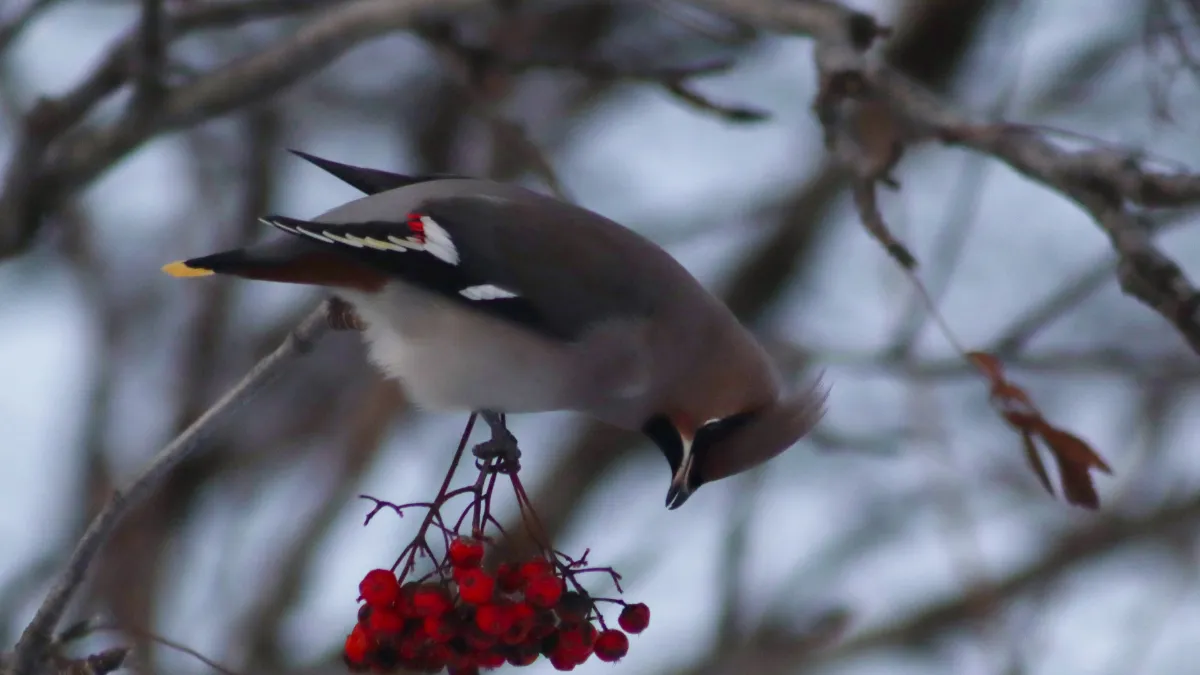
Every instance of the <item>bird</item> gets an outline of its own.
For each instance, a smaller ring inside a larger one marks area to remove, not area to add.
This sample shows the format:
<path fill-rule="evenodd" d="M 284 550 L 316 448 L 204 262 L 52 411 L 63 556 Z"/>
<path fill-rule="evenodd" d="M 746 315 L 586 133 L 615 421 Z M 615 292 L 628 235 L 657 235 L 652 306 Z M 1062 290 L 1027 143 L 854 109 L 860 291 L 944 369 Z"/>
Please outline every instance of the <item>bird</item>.
<path fill-rule="evenodd" d="M 720 300 L 668 253 L 646 237 L 596 212 L 514 184 L 451 174 L 408 175 L 346 164 L 295 150 L 289 151 L 365 194 L 309 220 L 269 214 L 259 220 L 282 233 L 255 245 L 168 263 L 162 271 L 177 278 L 230 275 L 241 279 L 323 286 L 332 296 L 331 326 L 361 329 L 369 359 L 384 375 L 398 381 L 412 403 L 425 410 L 478 412 L 492 429 L 492 439 L 476 448 L 475 456 L 516 459 L 521 451 L 505 425 L 506 415 L 569 410 L 648 437 L 667 460 L 671 474 L 665 506 L 677 510 L 700 486 L 747 471 L 777 456 L 808 434 L 824 416 L 827 391 L 820 376 L 790 387 L 760 342 Z"/>

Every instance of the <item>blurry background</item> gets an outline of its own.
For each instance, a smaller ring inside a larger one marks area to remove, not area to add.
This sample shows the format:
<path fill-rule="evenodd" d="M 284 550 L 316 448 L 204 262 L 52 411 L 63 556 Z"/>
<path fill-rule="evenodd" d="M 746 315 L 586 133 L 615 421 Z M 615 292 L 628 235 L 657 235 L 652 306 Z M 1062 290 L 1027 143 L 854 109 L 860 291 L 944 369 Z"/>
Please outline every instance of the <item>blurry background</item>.
<path fill-rule="evenodd" d="M 305 76 L 202 109 L 141 118 L 121 72 L 133 58 L 116 46 L 138 30 L 140 4 L 132 0 L 6 0 L 0 4 L 0 150 L 7 159 L 0 225 L 0 644 L 12 645 L 96 505 L 240 377 L 319 299 L 301 288 L 215 279 L 182 283 L 158 272 L 164 262 L 238 245 L 267 234 L 255 217 L 268 211 L 308 218 L 358 194 L 284 151 L 293 147 L 344 162 L 406 172 L 464 171 L 546 188 L 545 161 L 572 198 L 659 241 L 762 334 L 796 378 L 824 369 L 833 394 L 821 432 L 758 472 L 704 488 L 679 512 L 663 510 L 668 468 L 647 442 L 564 414 L 514 418 L 534 502 L 562 548 L 625 573 L 627 599 L 649 603 L 654 619 L 619 667 L 588 663 L 582 673 L 1077 674 L 1192 673 L 1200 616 L 1200 462 L 1196 356 L 1162 319 L 1118 290 L 1106 237 L 1080 210 L 994 161 L 933 145 L 911 151 L 896 172 L 904 189 L 884 196 L 885 217 L 916 255 L 950 325 L 970 348 L 994 351 L 1055 423 L 1087 439 L 1116 470 L 1099 481 L 1103 509 L 1087 513 L 1045 495 L 1026 466 L 1018 438 L 988 406 L 987 388 L 932 327 L 905 278 L 862 228 L 825 153 L 810 105 L 816 89 L 810 40 L 764 34 L 676 2 L 524 2 L 506 18 L 475 12 L 457 24 L 457 46 L 439 26 L 369 39 Z M 366 366 L 356 334 L 333 334 L 222 430 L 206 452 L 179 468 L 108 547 L 78 610 L 181 641 L 240 673 L 344 672 L 337 653 L 354 618 L 357 581 L 368 568 L 390 565 L 417 523 L 383 515 L 364 530 L 362 492 L 401 502 L 432 497 L 466 416 L 419 413 Z M 1064 127 L 1198 166 L 1200 115 L 1191 54 L 1200 51 L 1196 0 L 862 0 L 850 3 L 896 28 L 885 57 L 924 85 L 983 115 Z M 334 0 L 177 0 L 164 3 L 178 30 L 161 72 L 134 75 L 175 87 L 288 39 Z M 728 59 L 733 67 L 686 85 L 715 103 L 764 110 L 770 118 L 751 124 L 687 104 L 655 80 L 677 69 Z M 1191 213 L 1163 213 L 1162 245 L 1191 275 L 1200 274 L 1200 236 Z M 146 673 L 210 673 L 209 667 L 129 634 L 103 638 L 141 646 L 134 667 Z M 55 115 L 30 115 L 41 96 L 65 100 Z M 62 144 L 41 142 L 75 119 Z M 469 48 L 497 49 L 509 66 Z"/>

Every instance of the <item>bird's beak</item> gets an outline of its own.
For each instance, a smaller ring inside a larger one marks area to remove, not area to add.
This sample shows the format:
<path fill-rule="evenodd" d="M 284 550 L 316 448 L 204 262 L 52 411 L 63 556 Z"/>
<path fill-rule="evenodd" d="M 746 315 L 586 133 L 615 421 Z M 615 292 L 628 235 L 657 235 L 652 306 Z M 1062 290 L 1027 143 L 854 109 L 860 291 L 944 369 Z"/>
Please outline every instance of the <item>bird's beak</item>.
<path fill-rule="evenodd" d="M 672 480 L 666 496 L 666 507 L 670 510 L 675 510 L 684 504 L 691 495 L 691 490 L 688 485 L 694 457 L 690 452 L 685 452 L 683 459 Z"/>

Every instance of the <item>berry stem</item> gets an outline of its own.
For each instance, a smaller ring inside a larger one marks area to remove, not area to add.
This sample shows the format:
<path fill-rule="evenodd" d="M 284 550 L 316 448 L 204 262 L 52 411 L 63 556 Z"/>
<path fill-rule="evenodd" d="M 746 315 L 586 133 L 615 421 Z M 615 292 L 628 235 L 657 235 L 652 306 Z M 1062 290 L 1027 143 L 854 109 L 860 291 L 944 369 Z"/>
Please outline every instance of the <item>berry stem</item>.
<path fill-rule="evenodd" d="M 407 555 L 407 560 L 400 575 L 401 582 L 414 567 L 417 553 L 422 548 L 429 552 L 431 559 L 435 557 L 425 541 L 428 529 L 436 519 L 440 519 L 440 508 L 446 500 L 460 492 L 460 490 L 450 491 L 450 485 L 458 467 L 477 418 L 477 414 L 473 413 L 469 418 L 448 470 L 439 490 L 430 508 L 418 529 L 414 540 L 398 558 L 392 568 L 393 573 Z"/>
<path fill-rule="evenodd" d="M 516 498 L 521 519 L 525 524 L 528 532 L 538 546 L 545 551 L 553 551 L 543 527 L 516 472 L 509 474 Z M 551 561 L 556 562 L 553 555 L 551 553 Z"/>

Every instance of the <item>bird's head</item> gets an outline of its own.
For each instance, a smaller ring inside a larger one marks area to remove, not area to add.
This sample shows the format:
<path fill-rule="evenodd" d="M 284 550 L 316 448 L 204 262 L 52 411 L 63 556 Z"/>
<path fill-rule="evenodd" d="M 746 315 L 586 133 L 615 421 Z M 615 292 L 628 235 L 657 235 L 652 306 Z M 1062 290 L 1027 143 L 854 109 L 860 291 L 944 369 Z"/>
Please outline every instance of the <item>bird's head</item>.
<path fill-rule="evenodd" d="M 702 485 L 746 471 L 782 453 L 814 428 L 823 415 L 826 393 L 817 382 L 800 392 L 780 398 L 769 405 L 710 419 L 698 425 L 688 423 L 685 415 L 659 414 L 651 417 L 642 428 L 643 433 L 651 438 L 668 461 L 672 476 L 666 499 L 666 507 L 673 510 L 680 506 Z"/>

